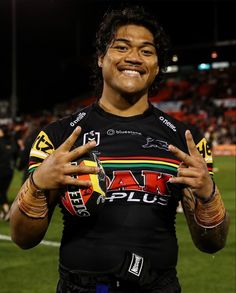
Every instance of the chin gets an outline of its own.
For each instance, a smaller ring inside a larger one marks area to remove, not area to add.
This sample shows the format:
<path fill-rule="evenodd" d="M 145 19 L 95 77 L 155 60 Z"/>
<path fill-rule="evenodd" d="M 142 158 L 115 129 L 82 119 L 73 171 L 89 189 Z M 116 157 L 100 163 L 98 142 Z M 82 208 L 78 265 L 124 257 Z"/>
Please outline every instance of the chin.
<path fill-rule="evenodd" d="M 138 90 L 134 91 L 124 91 L 122 94 L 122 95 L 124 98 L 126 100 L 130 102 L 134 102 L 133 103 L 140 99 L 140 98 L 147 92 L 143 90 L 137 91 Z"/>

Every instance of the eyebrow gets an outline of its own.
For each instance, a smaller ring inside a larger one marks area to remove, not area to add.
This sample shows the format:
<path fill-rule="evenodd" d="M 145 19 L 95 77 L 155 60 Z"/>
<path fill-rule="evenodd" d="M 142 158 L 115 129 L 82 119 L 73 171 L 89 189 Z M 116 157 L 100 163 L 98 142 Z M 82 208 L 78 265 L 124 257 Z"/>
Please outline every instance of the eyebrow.
<path fill-rule="evenodd" d="M 113 41 L 113 43 L 119 41 L 123 42 L 130 43 L 130 40 L 123 38 L 115 38 Z M 154 47 L 155 47 L 154 43 L 147 41 L 143 42 L 144 45 L 150 45 Z"/>

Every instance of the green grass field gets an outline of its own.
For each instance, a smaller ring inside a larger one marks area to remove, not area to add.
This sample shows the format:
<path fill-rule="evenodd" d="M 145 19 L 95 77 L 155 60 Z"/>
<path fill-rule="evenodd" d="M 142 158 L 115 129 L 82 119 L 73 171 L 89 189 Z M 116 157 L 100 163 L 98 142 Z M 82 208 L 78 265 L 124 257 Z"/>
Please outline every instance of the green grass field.
<path fill-rule="evenodd" d="M 236 257 L 235 220 L 235 157 L 217 157 L 215 160 L 215 166 L 218 170 L 215 175 L 215 179 L 221 191 L 226 206 L 231 218 L 231 224 L 226 247 L 221 251 L 213 255 L 206 254 L 199 251 L 195 248 L 190 237 L 187 225 L 183 214 L 177 214 L 177 231 L 180 249 L 179 256 L 178 271 L 183 293 L 236 293 L 235 278 Z M 58 263 L 58 247 L 41 245 L 30 250 L 23 251 L 10 241 L 6 240 L 0 239 L 0 293 L 54 293 L 58 277 L 57 267 Z M 62 226 L 60 215 L 58 210 L 56 210 L 52 222 L 44 240 L 56 241 L 60 241 Z M 16 171 L 9 193 L 9 197 L 12 201 L 21 183 L 21 174 Z M 9 224 L 0 220 L 0 235 L 9 235 Z"/>

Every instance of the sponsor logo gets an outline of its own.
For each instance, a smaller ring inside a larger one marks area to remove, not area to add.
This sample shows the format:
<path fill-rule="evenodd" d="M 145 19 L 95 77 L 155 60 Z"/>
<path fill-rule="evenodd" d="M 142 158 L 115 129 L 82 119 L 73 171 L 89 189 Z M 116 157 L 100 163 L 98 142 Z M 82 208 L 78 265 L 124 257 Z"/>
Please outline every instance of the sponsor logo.
<path fill-rule="evenodd" d="M 134 253 L 132 253 L 132 257 L 130 265 L 128 271 L 129 272 L 132 274 L 137 275 L 135 276 L 140 276 L 141 272 L 143 267 L 144 259 L 143 257 L 138 255 Z"/>
<path fill-rule="evenodd" d="M 66 192 L 64 197 L 62 197 L 62 202 L 65 207 L 72 215 L 76 215 L 82 217 L 86 217 L 90 216 L 90 214 L 87 209 L 81 192 L 82 190 L 77 187 L 69 185 L 68 187 L 68 191 Z M 77 165 L 77 162 L 71 162 L 71 165 Z M 77 175 L 72 175 L 73 178 L 77 178 Z M 84 189 L 83 191 L 88 192 L 89 190 Z"/>
<path fill-rule="evenodd" d="M 87 209 L 82 197 L 79 191 L 68 191 L 62 199 L 62 202 L 63 204 L 66 208 L 72 215 L 76 215 L 80 217 L 86 217 L 90 216 L 90 214 Z"/>
<path fill-rule="evenodd" d="M 96 141 L 96 145 L 97 147 L 100 143 L 100 132 L 97 132 L 93 130 L 89 132 L 84 134 L 83 139 L 83 144 L 85 144 L 91 141 L 95 140 Z"/>
<path fill-rule="evenodd" d="M 142 133 L 130 130 L 118 130 L 110 129 L 108 130 L 107 131 L 107 135 L 111 136 L 114 135 L 142 135 Z"/>
<path fill-rule="evenodd" d="M 164 206 L 168 204 L 170 197 L 170 192 L 167 183 L 172 176 L 168 174 L 165 174 L 153 171 L 145 170 L 142 171 L 142 186 L 141 184 L 132 172 L 127 170 L 128 171 L 114 171 L 112 180 L 107 176 L 107 194 L 106 201 L 110 203 L 117 202 L 115 201 L 120 200 L 125 201 L 131 203 L 156 204 Z"/>
<path fill-rule="evenodd" d="M 145 145 L 142 145 L 143 148 L 156 148 L 163 149 L 167 151 L 168 151 L 168 144 L 167 142 L 156 139 L 149 137 L 146 138 L 147 141 Z"/>
<path fill-rule="evenodd" d="M 128 170 L 120 171 L 113 171 L 113 176 L 111 180 L 107 177 L 108 182 L 107 183 L 108 190 L 116 191 L 131 190 L 142 191 L 154 194 L 165 195 L 169 194 L 168 188 L 166 184 L 172 176 L 172 175 L 162 173 L 154 171 L 148 170 L 143 170 L 141 172 L 143 184 L 140 182 L 138 182 L 138 178 L 136 178 L 133 172 Z"/>
<path fill-rule="evenodd" d="M 113 193 L 108 192 L 105 200 L 109 203 L 114 203 L 121 200 L 124 202 L 131 203 L 150 204 L 157 204 L 163 206 L 167 206 L 170 198 L 170 195 L 160 196 L 147 193 L 143 193 L 132 191 L 130 192 L 111 192 Z"/>
<path fill-rule="evenodd" d="M 54 148 L 52 143 L 47 135 L 44 131 L 41 131 L 37 137 L 32 147 L 31 152 L 33 151 L 35 153 L 40 153 L 42 152 L 47 154 L 51 154 L 53 152 Z"/>
<path fill-rule="evenodd" d="M 75 120 L 71 122 L 70 121 L 70 126 L 73 127 L 74 126 L 86 116 L 86 113 L 84 112 L 80 113 L 79 113 Z"/>
<path fill-rule="evenodd" d="M 168 127 L 175 132 L 177 131 L 175 126 L 165 118 L 162 116 L 161 117 L 160 115 L 159 120 Z"/>
<path fill-rule="evenodd" d="M 61 197 L 62 203 L 67 210 L 73 215 L 81 217 L 86 217 L 90 216 L 89 205 L 89 201 L 93 201 L 98 205 L 105 202 L 105 174 L 102 168 L 98 174 L 80 174 L 82 175 L 74 174 L 70 175 L 74 178 L 77 178 L 81 180 L 90 180 L 92 184 L 89 188 L 80 188 L 74 185 L 70 185 L 68 186 L 64 196 Z M 89 160 L 82 160 L 79 164 L 81 166 L 98 166 L 102 167 L 99 161 L 93 153 L 95 161 Z M 72 165 L 78 165 L 79 162 L 71 162 Z M 92 206 L 94 204 L 91 202 Z M 94 201 L 96 198 L 96 202 Z M 85 205 L 88 204 L 88 206 Z"/>
<path fill-rule="evenodd" d="M 115 135 L 115 130 L 114 129 L 110 129 L 108 130 L 107 131 L 107 135 L 111 136 Z"/>

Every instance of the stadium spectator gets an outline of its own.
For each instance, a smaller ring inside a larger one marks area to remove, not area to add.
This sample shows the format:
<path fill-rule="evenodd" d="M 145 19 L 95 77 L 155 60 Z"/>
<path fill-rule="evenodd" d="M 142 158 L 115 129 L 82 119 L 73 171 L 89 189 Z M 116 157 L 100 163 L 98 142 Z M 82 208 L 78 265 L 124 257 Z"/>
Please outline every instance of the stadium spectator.
<path fill-rule="evenodd" d="M 5 125 L 0 125 L 0 219 L 7 220 L 9 219 L 9 212 L 10 206 L 7 195 L 8 190 L 13 177 L 15 165 L 16 152 L 16 148 L 7 126 Z"/>
<path fill-rule="evenodd" d="M 33 117 L 28 117 L 27 129 L 26 129 L 24 135 L 23 133 L 21 138 L 22 144 L 22 146 L 19 152 L 19 156 L 17 162 L 17 166 L 18 170 L 23 171 L 22 182 L 24 183 L 28 176 L 28 172 L 29 158 L 31 147 L 33 143 L 37 136 L 40 129 L 48 124 L 53 120 L 53 116 L 48 112 L 44 112 L 40 115 L 36 115 Z"/>
<path fill-rule="evenodd" d="M 34 141 L 36 138 L 38 134 L 40 127 L 39 129 L 39 125 L 37 125 L 37 120 L 34 119 L 30 124 L 26 132 L 22 141 L 22 147 L 20 151 L 19 152 L 19 156 L 17 164 L 18 171 L 19 170 L 23 172 L 22 181 L 24 183 L 28 176 L 28 170 L 29 160 L 30 150 Z"/>
<path fill-rule="evenodd" d="M 182 201 L 189 228 L 195 245 L 202 251 L 213 253 L 224 247 L 228 228 L 228 217 L 218 189 L 212 179 L 212 157 L 206 141 L 196 129 L 190 126 L 191 133 L 185 125 L 152 106 L 148 100 L 149 93 L 157 86 L 166 67 L 166 59 L 168 55 L 168 38 L 153 17 L 137 7 L 111 11 L 105 15 L 97 35 L 96 84 L 100 86 L 101 97 L 98 101 L 76 113 L 49 125 L 41 131 L 32 147 L 29 170 L 31 174 L 20 190 L 11 210 L 11 227 L 12 239 L 22 248 L 31 248 L 38 244 L 43 238 L 47 230 L 55 205 L 60 204 L 64 221 L 64 227 L 60 250 L 60 278 L 57 289 L 57 293 L 74 292 L 129 292 L 176 293 L 181 292 L 176 270 L 178 247 L 175 232 L 175 218 L 178 201 Z M 88 152 L 98 155 L 105 170 L 107 178 L 107 199 L 101 210 L 89 214 L 87 208 L 93 199 L 92 196 L 85 205 L 82 200 L 83 189 L 94 188 L 93 182 L 88 182 L 75 175 L 98 174 L 99 168 L 71 165 L 71 161 L 76 160 Z M 75 185 L 81 188 L 78 192 L 65 192 L 69 185 Z M 74 195 L 80 196 L 75 200 Z"/>

